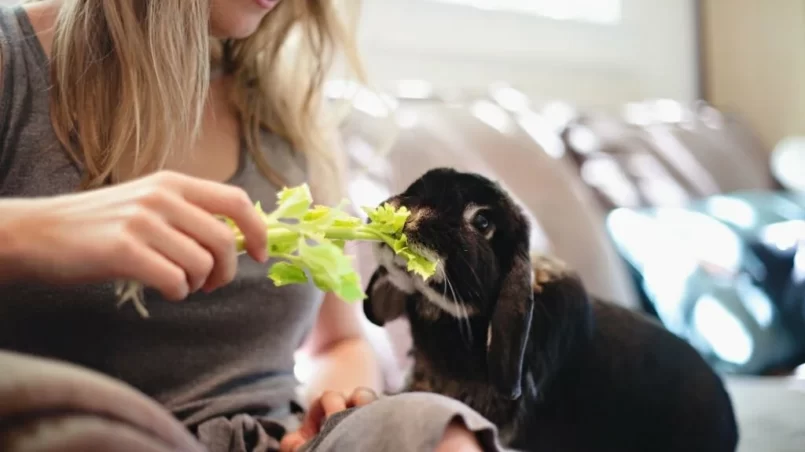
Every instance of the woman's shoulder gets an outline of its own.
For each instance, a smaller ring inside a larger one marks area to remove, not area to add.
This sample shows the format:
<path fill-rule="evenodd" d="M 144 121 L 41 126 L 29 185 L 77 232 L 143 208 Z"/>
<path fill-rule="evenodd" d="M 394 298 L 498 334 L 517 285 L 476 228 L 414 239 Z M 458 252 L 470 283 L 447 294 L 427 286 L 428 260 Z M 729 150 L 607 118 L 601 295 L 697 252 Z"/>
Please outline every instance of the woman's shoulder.
<path fill-rule="evenodd" d="M 13 7 L 6 5 L 0 7 L 0 74 L 5 74 L 7 65 L 14 61 L 15 53 L 19 53 L 19 49 L 22 42 L 23 33 L 17 19 L 18 11 L 19 7 Z"/>
<path fill-rule="evenodd" d="M 47 10 L 39 6 L 3 5 L 0 9 L 0 40 L 4 53 L 26 53 L 40 60 L 47 58 L 45 48 L 49 46 L 55 22 L 55 11 Z"/>
<path fill-rule="evenodd" d="M 4 6 L 0 7 L 0 195 L 34 195 L 61 191 L 72 182 L 73 175 L 71 171 L 64 172 L 65 165 L 71 166 L 70 161 L 66 154 L 51 152 L 60 145 L 52 127 L 49 113 L 50 85 L 49 62 L 39 35 L 47 35 L 51 31 L 36 32 L 47 26 L 40 11 L 36 10 L 29 16 L 28 12 L 33 6 Z M 45 179 L 46 183 L 36 182 L 36 176 Z"/>
<path fill-rule="evenodd" d="M 24 11 L 21 6 L 17 5 L 16 6 L 8 5 L 0 5 L 0 36 L 3 42 L 7 43 L 13 35 L 17 35 L 21 32 L 18 22 L 18 18 L 21 11 Z"/>
<path fill-rule="evenodd" d="M 2 80 L 2 91 L 5 97 L 14 86 L 22 82 L 25 86 L 15 87 L 21 89 L 27 87 L 32 82 L 47 85 L 48 75 L 47 67 L 48 59 L 39 35 L 36 30 L 47 25 L 44 21 L 51 20 L 36 9 L 29 14 L 28 8 L 19 5 L 13 6 L 5 5 L 0 8 L 0 80 Z"/>

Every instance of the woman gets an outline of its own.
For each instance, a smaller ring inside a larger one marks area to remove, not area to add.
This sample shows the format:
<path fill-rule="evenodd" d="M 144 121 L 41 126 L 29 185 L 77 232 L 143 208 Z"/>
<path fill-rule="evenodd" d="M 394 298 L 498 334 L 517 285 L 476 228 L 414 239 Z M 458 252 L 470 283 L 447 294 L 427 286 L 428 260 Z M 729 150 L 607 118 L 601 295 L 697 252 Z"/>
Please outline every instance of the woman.
<path fill-rule="evenodd" d="M 164 404 L 212 451 L 237 450 L 292 450 L 479 450 L 495 436 L 494 427 L 466 407 L 434 395 L 419 394 L 376 399 L 373 391 L 381 389 L 377 368 L 359 323 L 359 310 L 306 284 L 276 288 L 266 276 L 265 233 L 251 205 L 256 201 L 272 206 L 279 186 L 309 182 L 319 203 L 331 203 L 343 196 L 343 168 L 322 110 L 321 88 L 332 51 L 341 49 L 355 66 L 354 50 L 331 2 L 322 0 L 45 0 L 3 9 L 0 18 L 2 69 L 0 179 L 0 348 L 53 357 L 96 369 L 127 382 Z M 309 408 L 302 424 L 295 423 L 297 383 L 292 374 L 294 352 L 302 343 L 319 366 L 304 393 Z M 144 320 L 132 309 L 116 307 L 115 280 L 141 280 L 150 317 Z M 249 255 L 235 256 L 232 235 L 213 215 L 228 215 L 244 230 Z"/>

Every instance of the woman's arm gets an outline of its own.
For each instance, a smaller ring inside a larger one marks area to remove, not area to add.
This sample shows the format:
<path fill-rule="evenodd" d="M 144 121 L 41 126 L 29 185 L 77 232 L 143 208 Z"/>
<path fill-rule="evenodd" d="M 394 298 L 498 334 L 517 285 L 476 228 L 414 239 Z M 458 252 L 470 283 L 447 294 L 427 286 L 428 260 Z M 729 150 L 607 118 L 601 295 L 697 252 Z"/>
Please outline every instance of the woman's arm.
<path fill-rule="evenodd" d="M 347 304 L 332 294 L 326 294 L 325 298 L 313 330 L 302 350 L 309 358 L 313 367 L 309 380 L 305 382 L 304 397 L 309 403 L 326 391 L 336 391 L 348 396 L 357 388 L 362 387 L 371 389 L 378 393 L 382 392 L 383 379 L 374 351 L 360 325 L 360 304 L 354 305 Z"/>
<path fill-rule="evenodd" d="M 301 351 L 307 355 L 313 364 L 310 380 L 305 383 L 305 400 L 310 401 L 329 390 L 343 393 L 347 397 L 358 387 L 370 388 L 378 393 L 382 391 L 383 381 L 382 374 L 374 350 L 367 337 L 361 324 L 361 319 L 363 315 L 360 303 L 348 304 L 329 292 L 325 297 L 313 329 Z"/>
<path fill-rule="evenodd" d="M 201 288 L 214 289 L 230 282 L 236 270 L 237 259 L 232 231 L 213 215 L 225 215 L 233 219 L 248 237 L 246 241 L 251 256 L 262 263 L 267 259 L 265 227 L 247 194 L 236 187 L 168 172 L 161 172 L 117 185 L 84 192 L 45 198 L 0 199 L 0 284 L 30 280 L 52 283 L 82 284 L 117 279 L 131 279 L 160 290 L 166 298 L 180 300 Z"/>
<path fill-rule="evenodd" d="M 312 331 L 301 350 L 305 354 L 312 360 L 313 370 L 310 374 L 310 380 L 305 383 L 305 400 L 312 401 L 328 390 L 339 392 L 348 398 L 356 387 L 370 388 L 379 394 L 382 389 L 383 379 L 374 350 L 369 342 L 361 323 L 363 316 L 362 303 L 348 304 L 331 293 L 327 293 Z M 350 179 L 348 159 L 338 129 L 334 128 L 324 134 L 330 138 L 328 148 L 333 155 L 333 160 L 308 160 L 308 169 L 317 204 L 335 205 L 345 198 L 349 198 L 347 186 Z M 354 264 L 358 268 L 356 247 L 348 242 L 345 251 L 355 257 Z M 318 178 L 319 174 L 327 174 L 330 178 Z M 358 211 L 352 211 L 351 214 L 357 215 Z M 357 206 L 349 206 L 349 211 Z M 323 105 L 327 105 L 322 98 Z"/>

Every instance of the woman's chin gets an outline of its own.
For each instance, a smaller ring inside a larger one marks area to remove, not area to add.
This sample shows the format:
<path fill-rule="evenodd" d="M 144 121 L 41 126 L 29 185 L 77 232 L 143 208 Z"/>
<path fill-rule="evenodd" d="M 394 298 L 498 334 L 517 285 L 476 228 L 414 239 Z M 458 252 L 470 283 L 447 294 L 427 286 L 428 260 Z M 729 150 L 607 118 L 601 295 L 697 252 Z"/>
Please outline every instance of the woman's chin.
<path fill-rule="evenodd" d="M 210 32 L 213 37 L 220 39 L 244 39 L 249 37 L 257 31 L 262 21 L 262 16 L 252 18 L 241 18 L 238 20 L 233 20 L 222 23 L 217 23 L 213 22 L 210 27 Z"/>

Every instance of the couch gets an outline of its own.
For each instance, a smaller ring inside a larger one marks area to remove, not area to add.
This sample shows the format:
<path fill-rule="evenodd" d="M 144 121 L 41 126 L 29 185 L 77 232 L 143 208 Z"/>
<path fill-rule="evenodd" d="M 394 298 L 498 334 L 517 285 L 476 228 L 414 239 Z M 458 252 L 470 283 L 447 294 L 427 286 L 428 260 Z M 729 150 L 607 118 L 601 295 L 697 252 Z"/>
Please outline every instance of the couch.
<path fill-rule="evenodd" d="M 353 201 L 359 204 L 373 204 L 402 188 L 428 167 L 447 165 L 485 173 L 508 186 L 533 217 L 533 250 L 556 253 L 578 270 L 591 291 L 636 310 L 640 307 L 626 268 L 616 254 L 603 229 L 603 214 L 608 209 L 606 191 L 596 190 L 576 175 L 580 174 L 578 140 L 561 133 L 568 124 L 585 124 L 580 115 L 565 115 L 561 120 L 546 114 L 512 116 L 495 107 L 488 97 L 480 96 L 459 104 L 434 100 L 409 101 L 394 117 L 377 116 L 377 110 L 356 111 L 344 121 L 345 143 L 351 157 L 354 182 Z M 0 350 L 0 452 L 70 452 L 104 450 L 158 452 L 203 450 L 190 433 L 159 404 L 123 382 L 71 364 Z M 724 376 L 733 399 L 741 430 L 740 452 L 800 452 L 805 441 L 805 369 L 782 376 Z M 752 140 L 745 129 L 738 127 L 731 137 L 749 147 L 740 149 L 761 168 L 743 167 L 725 172 L 702 170 L 703 178 L 687 183 L 694 194 L 751 186 L 774 186 L 762 166 L 763 159 L 751 149 Z M 382 330 L 367 324 L 383 366 L 389 391 L 399 390 L 409 364 L 407 324 L 396 320 Z M 719 137 L 709 129 L 682 128 L 654 123 L 653 136 L 677 135 L 689 148 Z M 362 276 L 366 279 L 375 266 L 370 251 L 360 246 Z M 708 155 L 701 164 L 704 168 L 720 160 Z M 745 177 L 733 177 L 739 169 Z M 399 121 L 389 126 L 389 118 Z"/>

